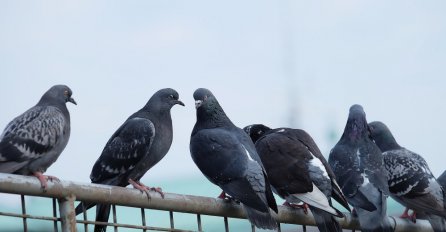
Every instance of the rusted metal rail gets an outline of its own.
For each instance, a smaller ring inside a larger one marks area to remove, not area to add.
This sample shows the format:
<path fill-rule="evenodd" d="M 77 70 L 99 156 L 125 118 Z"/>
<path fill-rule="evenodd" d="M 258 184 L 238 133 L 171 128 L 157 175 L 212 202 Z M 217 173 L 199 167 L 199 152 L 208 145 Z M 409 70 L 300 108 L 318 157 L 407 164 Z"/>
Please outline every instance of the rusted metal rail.
<path fill-rule="evenodd" d="M 201 231 L 201 215 L 210 215 L 223 217 L 240 218 L 246 218 L 245 213 L 241 206 L 234 203 L 228 203 L 221 199 L 197 196 L 166 193 L 164 199 L 158 194 L 153 192 L 148 200 L 147 194 L 143 194 L 138 190 L 134 189 L 94 184 L 77 183 L 69 181 L 49 182 L 46 191 L 43 191 L 37 178 L 10 174 L 4 174 L 0 173 L 0 192 L 25 195 L 45 197 L 58 199 L 60 217 L 56 220 L 62 222 L 62 232 L 69 232 L 76 231 L 76 223 L 83 224 L 94 224 L 95 222 L 85 220 L 76 220 L 74 213 L 74 200 L 102 203 L 106 203 L 123 206 L 161 210 L 170 212 L 171 220 L 171 228 L 166 229 L 158 228 L 159 230 L 176 231 L 183 231 L 174 228 L 173 216 L 172 212 L 177 212 L 197 214 L 198 230 Z M 313 226 L 316 224 L 310 212 L 308 215 L 296 210 L 291 210 L 287 207 L 279 206 L 279 212 L 275 217 L 279 223 L 293 224 Z M 395 231 L 432 231 L 430 224 L 424 220 L 417 220 L 416 224 L 401 219 L 396 217 L 390 217 L 391 222 L 395 228 Z M 338 219 L 341 225 L 344 229 L 359 229 L 359 222 L 348 213 L 345 213 L 346 217 Z M 142 230 L 146 230 L 157 229 L 153 227 L 145 226 L 145 222 L 143 218 L 143 226 L 138 225 L 123 225 L 123 227 L 132 228 L 138 228 Z M 117 227 L 121 224 L 113 223 L 96 223 L 99 224 L 105 224 Z M 11 214 L 0 212 L 0 216 L 13 216 Z M 24 213 L 24 223 L 27 218 L 33 217 Z M 53 220 L 55 217 L 48 217 L 41 220 Z"/>

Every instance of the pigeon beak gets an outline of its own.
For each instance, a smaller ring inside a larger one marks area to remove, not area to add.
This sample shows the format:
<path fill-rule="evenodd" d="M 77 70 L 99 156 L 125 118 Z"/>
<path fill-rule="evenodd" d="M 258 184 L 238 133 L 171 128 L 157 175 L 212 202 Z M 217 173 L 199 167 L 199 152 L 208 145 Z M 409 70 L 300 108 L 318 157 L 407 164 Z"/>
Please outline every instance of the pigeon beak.
<path fill-rule="evenodd" d="M 201 106 L 203 101 L 201 100 L 196 100 L 195 103 L 195 108 L 197 109 Z"/>
<path fill-rule="evenodd" d="M 182 101 L 178 100 L 177 101 L 176 99 L 175 104 L 179 104 L 180 105 L 185 106 L 185 105 Z"/>
<path fill-rule="evenodd" d="M 74 104 L 75 105 L 77 105 L 76 101 L 72 98 L 71 97 L 67 100 L 70 102 Z"/>

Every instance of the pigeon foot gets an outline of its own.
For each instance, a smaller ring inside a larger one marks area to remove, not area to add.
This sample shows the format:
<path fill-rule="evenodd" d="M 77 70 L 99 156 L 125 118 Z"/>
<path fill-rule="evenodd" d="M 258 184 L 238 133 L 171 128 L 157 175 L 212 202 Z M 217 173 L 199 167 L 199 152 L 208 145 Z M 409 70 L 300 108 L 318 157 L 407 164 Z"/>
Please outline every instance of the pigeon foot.
<path fill-rule="evenodd" d="M 222 192 L 217 198 L 224 200 L 226 202 L 235 202 L 236 204 L 240 204 L 240 202 L 233 197 L 229 195 L 227 195 L 223 190 Z"/>
<path fill-rule="evenodd" d="M 60 181 L 57 177 L 49 175 L 43 175 L 43 173 L 41 172 L 35 172 L 32 174 L 36 177 L 37 177 L 41 184 L 41 188 L 45 191 L 46 190 L 48 186 L 47 181 L 55 182 L 59 182 Z"/>
<path fill-rule="evenodd" d="M 143 184 L 138 181 L 135 181 L 131 179 L 129 179 L 129 183 L 136 189 L 140 190 L 141 192 L 146 193 L 146 194 L 150 201 L 151 198 L 149 192 L 149 191 L 153 191 L 159 193 L 164 200 L 164 193 L 163 193 L 161 188 L 157 187 L 149 187 Z"/>
<path fill-rule="evenodd" d="M 297 204 L 291 203 L 287 201 L 286 201 L 282 204 L 285 206 L 286 206 L 296 209 L 303 209 L 304 212 L 307 216 L 308 212 L 309 207 L 307 203 L 304 203 L 300 205 L 301 204 Z"/>

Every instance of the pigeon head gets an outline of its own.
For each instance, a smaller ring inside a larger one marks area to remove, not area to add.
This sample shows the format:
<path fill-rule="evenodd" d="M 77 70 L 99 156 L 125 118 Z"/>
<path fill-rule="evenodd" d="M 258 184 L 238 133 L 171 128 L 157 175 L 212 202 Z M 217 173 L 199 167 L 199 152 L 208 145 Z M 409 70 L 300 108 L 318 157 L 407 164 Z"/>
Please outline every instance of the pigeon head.
<path fill-rule="evenodd" d="M 271 130 L 272 129 L 262 124 L 253 124 L 243 128 L 243 129 L 250 137 L 254 144 L 255 142 L 267 132 Z"/>
<path fill-rule="evenodd" d="M 38 105 L 49 105 L 57 103 L 58 104 L 65 104 L 66 102 L 70 102 L 76 105 L 77 105 L 76 101 L 71 97 L 72 95 L 72 91 L 68 86 L 64 85 L 56 85 L 52 87 L 42 96 L 42 97 L 39 102 Z"/>
<path fill-rule="evenodd" d="M 205 122 L 210 127 L 214 127 L 223 125 L 227 123 L 232 123 L 226 115 L 216 98 L 210 90 L 203 88 L 199 88 L 194 92 L 193 96 L 195 100 L 195 105 L 197 112 L 197 117 L 198 121 Z"/>
<path fill-rule="evenodd" d="M 370 134 L 372 138 L 380 149 L 384 152 L 389 150 L 401 148 L 396 141 L 390 130 L 388 128 L 383 122 L 377 121 L 375 121 L 368 124 L 369 128 Z"/>
<path fill-rule="evenodd" d="M 205 111 L 211 113 L 221 110 L 222 111 L 221 107 L 218 102 L 217 100 L 210 90 L 203 88 L 199 88 L 194 92 L 193 96 L 195 100 L 195 106 L 197 110 L 197 112 L 200 111 Z"/>
<path fill-rule="evenodd" d="M 361 105 L 355 104 L 350 107 L 349 114 L 346 126 L 344 131 L 343 138 L 348 138 L 351 140 L 356 140 L 361 138 L 364 136 L 368 136 L 368 127 L 366 119 L 366 115 Z"/>
<path fill-rule="evenodd" d="M 207 106 L 217 101 L 211 91 L 207 89 L 203 88 L 199 88 L 194 92 L 193 96 L 195 100 L 195 105 L 196 109 L 200 108 L 203 105 Z"/>
<path fill-rule="evenodd" d="M 159 110 L 160 111 L 170 111 L 170 109 L 176 104 L 184 106 L 186 105 L 183 102 L 179 100 L 179 96 L 178 92 L 173 89 L 169 88 L 165 88 L 158 91 L 150 98 L 148 102 L 144 108 L 148 109 L 149 111 L 155 109 Z"/>

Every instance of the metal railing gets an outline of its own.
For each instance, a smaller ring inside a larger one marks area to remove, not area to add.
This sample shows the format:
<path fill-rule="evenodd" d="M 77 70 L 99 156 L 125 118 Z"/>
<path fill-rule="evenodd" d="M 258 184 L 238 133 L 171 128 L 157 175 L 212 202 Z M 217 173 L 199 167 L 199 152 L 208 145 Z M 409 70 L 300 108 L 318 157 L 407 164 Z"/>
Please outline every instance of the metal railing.
<path fill-rule="evenodd" d="M 179 228 L 175 228 L 174 213 L 178 212 L 196 215 L 196 231 L 202 231 L 207 229 L 202 226 L 202 215 L 209 215 L 223 217 L 225 231 L 229 231 L 228 218 L 246 218 L 245 212 L 239 204 L 229 203 L 221 199 L 197 196 L 166 193 L 164 199 L 158 194 L 151 194 L 149 200 L 146 194 L 142 194 L 139 190 L 127 188 L 93 184 L 78 183 L 69 181 L 49 182 L 46 191 L 42 190 L 39 181 L 34 177 L 0 173 L 0 192 L 5 193 L 17 194 L 21 196 L 21 213 L 2 212 L 0 208 L 0 217 L 14 217 L 23 219 L 23 230 L 28 232 L 27 223 L 28 219 L 51 221 L 54 223 L 54 232 L 60 227 L 62 232 L 71 232 L 76 231 L 77 225 L 84 225 L 84 229 L 88 232 L 88 225 L 97 224 L 108 225 L 109 230 L 113 227 L 115 232 L 120 228 L 133 228 L 142 231 L 192 231 Z M 82 220 L 76 219 L 75 212 L 75 201 L 82 201 L 112 204 L 112 210 L 111 217 L 114 222 L 98 222 L 87 220 L 87 215 L 84 211 Z M 299 210 L 293 210 L 287 207 L 279 206 L 279 212 L 275 217 L 279 223 L 279 232 L 280 225 L 287 224 L 301 225 L 304 232 L 307 226 L 316 226 L 311 213 L 305 214 Z M 37 196 L 52 199 L 52 216 L 38 216 L 27 214 L 25 200 L 25 196 Z M 137 208 L 141 209 L 141 225 L 117 223 L 116 205 Z M 430 224 L 424 220 L 417 220 L 416 224 L 399 218 L 390 216 L 389 218 L 396 231 L 432 231 Z M 169 212 L 170 227 L 158 227 L 146 225 L 145 209 L 159 210 Z M 337 219 L 344 229 L 359 230 L 359 222 L 348 213 L 345 213 L 346 217 Z M 59 209 L 57 215 L 57 204 Z"/>

